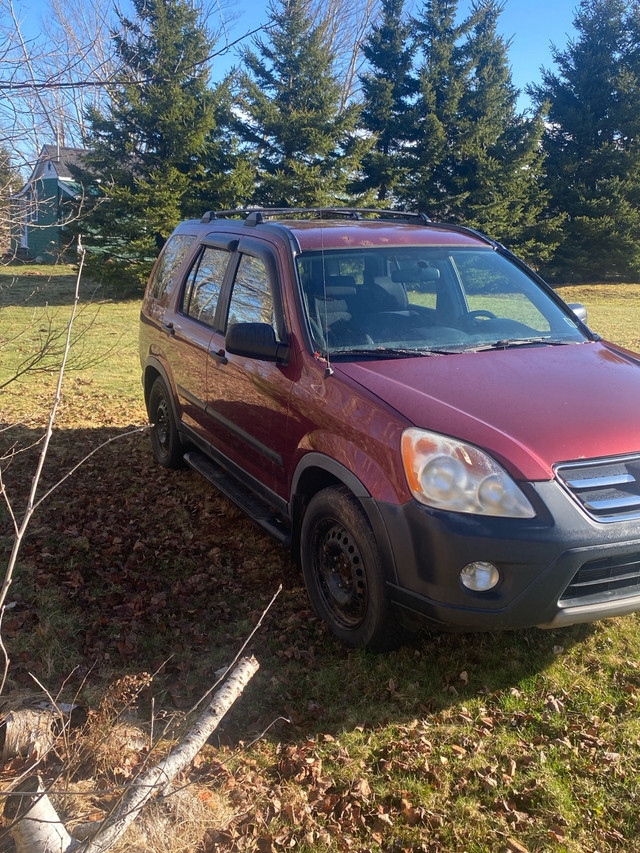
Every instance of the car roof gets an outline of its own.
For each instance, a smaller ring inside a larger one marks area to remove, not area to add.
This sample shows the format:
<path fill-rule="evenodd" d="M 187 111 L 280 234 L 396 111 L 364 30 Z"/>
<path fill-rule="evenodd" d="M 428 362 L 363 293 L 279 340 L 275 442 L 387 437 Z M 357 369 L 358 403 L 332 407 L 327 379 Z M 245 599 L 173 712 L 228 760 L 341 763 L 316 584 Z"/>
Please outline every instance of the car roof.
<path fill-rule="evenodd" d="M 215 231 L 252 234 L 280 232 L 295 242 L 299 251 L 313 251 L 339 249 L 356 249 L 399 246 L 447 246 L 496 248 L 498 244 L 484 235 L 469 228 L 455 224 L 432 222 L 425 215 L 392 211 L 361 211 L 366 214 L 374 213 L 378 218 L 362 218 L 356 209 L 307 209 L 303 210 L 263 209 L 209 212 L 199 221 L 184 222 L 176 229 L 176 233 L 210 232 Z"/>
<path fill-rule="evenodd" d="M 302 251 L 308 251 L 334 249 L 353 249 L 413 245 L 432 245 L 453 246 L 486 245 L 486 241 L 479 236 L 472 233 L 461 232 L 443 225 L 434 223 L 416 224 L 403 221 L 335 220 L 276 220 L 277 224 L 286 227 L 296 238 Z"/>

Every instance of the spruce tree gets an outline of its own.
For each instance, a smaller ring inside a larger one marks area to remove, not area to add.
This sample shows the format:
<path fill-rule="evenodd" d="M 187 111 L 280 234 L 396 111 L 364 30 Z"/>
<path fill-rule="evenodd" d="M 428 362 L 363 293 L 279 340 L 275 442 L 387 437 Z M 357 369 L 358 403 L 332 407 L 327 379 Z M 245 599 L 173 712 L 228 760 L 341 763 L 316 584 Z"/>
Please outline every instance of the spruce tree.
<path fill-rule="evenodd" d="M 513 86 L 508 61 L 508 45 L 497 32 L 497 23 L 504 4 L 495 0 L 475 2 L 468 17 L 456 24 L 457 0 L 426 0 L 421 15 L 414 21 L 422 60 L 419 71 L 420 91 L 415 113 L 413 155 L 415 163 L 404 188 L 407 200 L 434 218 L 463 223 L 491 234 L 535 264 L 540 264 L 553 247 L 559 220 L 544 218 L 545 198 L 539 186 L 542 163 L 540 141 L 543 127 L 540 115 L 530 120 L 518 114 L 516 107 L 518 92 Z"/>
<path fill-rule="evenodd" d="M 158 250 L 179 221 L 208 207 L 233 203 L 235 192 L 241 192 L 234 181 L 232 155 L 217 119 L 224 114 L 228 98 L 226 86 L 210 90 L 207 60 L 212 48 L 193 6 L 186 0 L 132 0 L 136 16 L 131 20 L 120 16 L 121 30 L 114 38 L 121 66 L 120 79 L 111 94 L 111 106 L 107 115 L 92 109 L 89 116 L 91 130 L 85 169 L 79 176 L 88 191 L 89 214 L 82 214 L 73 228 L 83 232 L 89 272 L 128 285 L 145 281 Z"/>
<path fill-rule="evenodd" d="M 375 141 L 363 161 L 363 187 L 375 190 L 378 201 L 383 202 L 394 199 L 394 187 L 403 181 L 405 169 L 405 148 L 410 135 L 411 104 L 418 87 L 412 73 L 414 47 L 410 40 L 411 28 L 404 16 L 404 0 L 382 0 L 382 15 L 380 23 L 374 26 L 361 49 L 371 69 L 360 78 L 363 92 L 363 108 L 360 123 L 373 136 Z"/>
<path fill-rule="evenodd" d="M 468 20 L 456 25 L 457 0 L 425 0 L 421 12 L 413 21 L 418 57 L 418 98 L 413 117 L 410 172 L 403 188 L 403 195 L 408 203 L 421 209 L 434 218 L 448 220 L 454 217 L 455 201 L 451 184 L 453 161 L 459 148 L 458 140 L 459 134 L 460 102 L 465 86 L 468 82 L 468 74 L 459 42 L 471 25 Z"/>
<path fill-rule="evenodd" d="M 282 0 L 271 7 L 271 24 L 266 38 L 256 42 L 256 51 L 246 51 L 245 60 L 250 72 L 244 74 L 241 81 L 239 129 L 246 143 L 255 154 L 256 168 L 255 203 L 276 206 L 321 206 L 339 204 L 350 201 L 350 185 L 357 175 L 365 145 L 352 135 L 357 123 L 358 108 L 353 104 L 340 111 L 341 86 L 334 71 L 334 58 L 323 27 L 311 25 L 307 0 Z"/>
<path fill-rule="evenodd" d="M 542 85 L 532 88 L 532 94 L 540 105 L 547 105 L 548 119 L 544 142 L 551 211 L 566 214 L 562 240 L 549 267 L 548 273 L 559 280 L 604 280 L 637 279 L 640 274 L 640 114 L 638 110 L 640 91 L 640 11 L 637 3 L 628 4 L 622 0 L 582 0 L 574 19 L 577 36 L 564 51 L 554 50 L 553 56 L 558 72 L 544 71 Z"/>

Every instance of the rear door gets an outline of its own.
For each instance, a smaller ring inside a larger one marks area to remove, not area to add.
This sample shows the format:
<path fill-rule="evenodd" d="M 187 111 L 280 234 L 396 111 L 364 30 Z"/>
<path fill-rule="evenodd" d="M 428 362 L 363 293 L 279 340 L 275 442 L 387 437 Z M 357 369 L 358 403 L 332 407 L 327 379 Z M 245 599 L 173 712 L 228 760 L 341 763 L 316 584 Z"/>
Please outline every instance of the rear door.
<path fill-rule="evenodd" d="M 206 414 L 207 372 L 211 349 L 211 342 L 224 320 L 218 316 L 220 297 L 233 253 L 238 241 L 227 236 L 211 234 L 203 243 L 188 273 L 174 320 L 166 330 L 169 336 L 170 360 L 182 421 L 199 435 L 206 438 L 208 430 L 208 419 Z"/>

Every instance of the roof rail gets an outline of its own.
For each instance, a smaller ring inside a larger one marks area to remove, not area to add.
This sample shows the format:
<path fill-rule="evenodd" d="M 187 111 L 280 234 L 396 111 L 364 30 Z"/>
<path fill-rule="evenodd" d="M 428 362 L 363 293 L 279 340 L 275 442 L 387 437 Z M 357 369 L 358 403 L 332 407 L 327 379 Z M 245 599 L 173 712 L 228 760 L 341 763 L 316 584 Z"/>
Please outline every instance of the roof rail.
<path fill-rule="evenodd" d="M 217 219 L 222 218 L 242 217 L 245 218 L 251 213 L 254 208 L 239 208 L 241 209 L 213 211 L 208 211 L 204 213 L 201 219 L 201 222 L 206 224 Z"/>
<path fill-rule="evenodd" d="M 423 224 L 432 222 L 427 215 L 421 212 L 414 212 L 367 208 L 330 207 L 328 208 L 246 208 L 233 210 L 209 211 L 204 214 L 201 221 L 207 223 L 220 218 L 245 217 L 245 225 L 256 225 L 270 218 L 285 218 L 293 216 L 300 216 L 320 218 L 340 217 L 355 220 L 360 220 L 369 218 L 382 220 L 399 218 L 414 219 Z"/>
<path fill-rule="evenodd" d="M 255 207 L 205 212 L 200 222 L 209 223 L 215 220 L 231 218 L 244 218 L 244 225 L 255 226 L 269 219 L 296 216 L 314 217 L 319 219 L 333 217 L 361 221 L 369 217 L 374 221 L 382 221 L 403 218 L 409 220 L 415 220 L 419 223 L 432 228 L 453 231 L 475 237 L 494 248 L 506 251 L 502 245 L 482 232 L 470 227 L 455 223 L 433 221 L 423 212 L 389 210 L 389 209 L 338 207 L 318 208 L 260 208 Z"/>
<path fill-rule="evenodd" d="M 476 229 L 470 227 L 455 223 L 439 222 L 429 221 L 429 226 L 435 229 L 441 229 L 450 231 L 475 237 L 495 249 L 504 249 L 504 246 L 484 233 Z"/>

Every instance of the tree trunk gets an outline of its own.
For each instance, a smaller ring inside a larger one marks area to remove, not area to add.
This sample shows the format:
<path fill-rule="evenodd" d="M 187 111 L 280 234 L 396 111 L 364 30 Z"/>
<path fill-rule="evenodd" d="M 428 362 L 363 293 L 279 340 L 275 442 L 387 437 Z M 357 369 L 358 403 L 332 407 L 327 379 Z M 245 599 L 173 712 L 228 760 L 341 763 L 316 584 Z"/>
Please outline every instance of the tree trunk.
<path fill-rule="evenodd" d="M 4 719 L 0 724 L 0 739 L 1 759 L 4 764 L 15 756 L 20 755 L 30 759 L 37 759 L 47 754 L 55 742 L 54 724 L 58 718 L 51 710 L 42 710 L 22 709 L 7 713 Z"/>
<path fill-rule="evenodd" d="M 166 791 L 173 779 L 190 764 L 259 668 L 257 660 L 253 656 L 241 659 L 232 675 L 216 694 L 189 732 L 170 754 L 151 769 L 137 778 L 114 810 L 96 830 L 92 838 L 80 843 L 68 834 L 46 794 L 39 777 L 28 777 L 8 796 L 4 811 L 5 817 L 12 821 L 10 830 L 16 844 L 17 853 L 104 853 L 112 847 L 152 797 Z"/>

